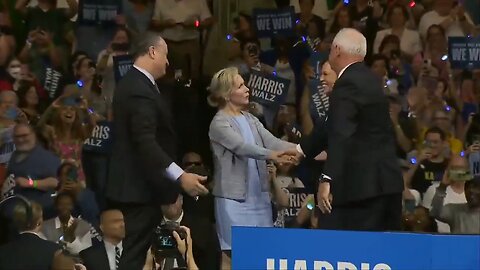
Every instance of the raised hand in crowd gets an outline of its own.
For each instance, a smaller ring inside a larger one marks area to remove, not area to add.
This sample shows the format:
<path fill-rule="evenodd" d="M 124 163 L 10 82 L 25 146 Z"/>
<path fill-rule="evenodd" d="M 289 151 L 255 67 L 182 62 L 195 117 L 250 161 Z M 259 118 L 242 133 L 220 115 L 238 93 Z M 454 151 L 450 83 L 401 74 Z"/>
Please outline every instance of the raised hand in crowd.
<path fill-rule="evenodd" d="M 191 196 L 195 196 L 204 195 L 208 194 L 209 192 L 207 188 L 204 184 L 206 182 L 207 178 L 206 176 L 202 176 L 195 174 L 186 172 L 181 175 L 179 179 L 180 183 L 181 186 L 184 191 Z"/>
<path fill-rule="evenodd" d="M 178 246 L 178 250 L 182 255 L 186 261 L 187 267 L 188 270 L 198 270 L 198 268 L 194 260 L 192 244 L 192 240 L 190 230 L 189 228 L 184 226 L 180 226 L 180 228 L 184 230 L 186 233 L 186 238 L 182 239 L 176 231 L 173 231 L 173 235 L 176 241 Z"/>
<path fill-rule="evenodd" d="M 70 243 L 74 242 L 76 237 L 75 235 L 75 231 L 78 225 L 78 219 L 74 218 L 72 223 L 65 228 L 64 227 L 63 241 Z"/>

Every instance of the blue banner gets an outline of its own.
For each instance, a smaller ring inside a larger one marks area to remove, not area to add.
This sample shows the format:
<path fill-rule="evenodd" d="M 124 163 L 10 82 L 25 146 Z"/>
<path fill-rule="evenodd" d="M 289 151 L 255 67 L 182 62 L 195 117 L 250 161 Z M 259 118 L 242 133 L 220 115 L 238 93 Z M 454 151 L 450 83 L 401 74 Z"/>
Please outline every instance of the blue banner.
<path fill-rule="evenodd" d="M 479 177 L 480 175 L 480 152 L 472 152 L 474 153 L 470 153 L 468 158 L 469 160 L 471 174 L 475 177 Z"/>
<path fill-rule="evenodd" d="M 449 37 L 448 39 L 449 51 L 449 55 L 448 55 L 452 68 L 465 69 L 471 69 L 480 68 L 480 37 Z"/>
<path fill-rule="evenodd" d="M 116 16 L 122 13 L 122 2 L 117 0 L 79 0 L 78 22 L 83 25 L 106 24 L 115 24 Z"/>
<path fill-rule="evenodd" d="M 45 69 L 45 80 L 43 84 L 43 86 L 46 91 L 47 92 L 50 99 L 54 99 L 57 95 L 58 91 L 63 91 L 63 89 L 61 89 L 61 85 L 62 73 L 56 70 L 49 67 Z"/>
<path fill-rule="evenodd" d="M 251 270 L 255 269 L 282 270 L 407 270 L 467 270 L 480 269 L 480 235 L 438 235 L 403 233 L 357 232 L 267 228 L 232 227 L 232 238 L 233 243 L 232 250 L 232 269 Z"/>
<path fill-rule="evenodd" d="M 250 90 L 250 100 L 261 104 L 270 107 L 278 108 L 279 106 L 283 104 L 286 98 L 289 88 L 291 82 L 287 79 L 253 70 L 252 70 L 250 74 L 246 83 L 247 86 Z"/>
<path fill-rule="evenodd" d="M 253 22 L 257 33 L 257 37 L 261 38 L 266 37 L 272 37 L 278 35 L 285 36 L 289 37 L 295 35 L 295 27 L 296 27 L 294 7 L 290 6 L 290 7 L 282 9 L 253 9 Z"/>
<path fill-rule="evenodd" d="M 118 82 L 130 69 L 133 65 L 133 59 L 131 55 L 125 54 L 127 55 L 122 55 L 114 56 L 113 59 L 113 64 L 115 81 Z"/>
<path fill-rule="evenodd" d="M 112 123 L 107 121 L 99 121 L 95 127 L 92 132 L 91 137 L 87 138 L 84 143 L 83 148 L 84 151 L 97 153 L 104 154 L 109 154 L 111 150 L 113 140 Z"/>
<path fill-rule="evenodd" d="M 314 122 L 315 122 L 320 118 L 325 118 L 327 114 L 329 107 L 329 98 L 326 94 L 325 90 L 325 86 L 320 80 L 314 79 L 309 81 L 310 97 L 310 113 Z"/>

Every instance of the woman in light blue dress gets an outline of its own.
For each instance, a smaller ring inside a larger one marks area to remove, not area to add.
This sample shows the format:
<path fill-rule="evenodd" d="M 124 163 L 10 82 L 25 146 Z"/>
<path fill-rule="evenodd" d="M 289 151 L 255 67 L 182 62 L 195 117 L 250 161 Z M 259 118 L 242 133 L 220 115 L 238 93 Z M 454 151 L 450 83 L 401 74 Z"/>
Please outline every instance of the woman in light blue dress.
<path fill-rule="evenodd" d="M 296 153 L 295 145 L 281 140 L 273 136 L 260 122 L 257 118 L 243 110 L 249 105 L 249 89 L 245 86 L 244 81 L 235 67 L 222 69 L 214 75 L 209 89 L 210 93 L 209 100 L 210 105 L 215 106 L 219 109 L 210 126 L 209 135 L 214 161 L 214 183 L 213 194 L 215 198 L 215 212 L 217 227 L 221 248 L 224 252 L 222 268 L 229 267 L 229 252 L 232 248 L 232 237 L 231 230 L 232 226 L 273 227 L 271 200 L 266 161 L 270 160 L 279 163 L 292 163 L 296 159 L 289 153 Z"/>

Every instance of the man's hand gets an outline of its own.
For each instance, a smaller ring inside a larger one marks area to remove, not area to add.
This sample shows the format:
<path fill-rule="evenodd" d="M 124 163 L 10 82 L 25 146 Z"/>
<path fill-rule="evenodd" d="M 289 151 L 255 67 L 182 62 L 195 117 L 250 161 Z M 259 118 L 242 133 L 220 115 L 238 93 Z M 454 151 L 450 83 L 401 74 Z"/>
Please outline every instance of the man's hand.
<path fill-rule="evenodd" d="M 64 241 L 70 243 L 72 243 L 75 239 L 75 231 L 77 227 L 78 223 L 78 219 L 74 219 L 71 225 L 67 227 L 64 231 Z"/>
<path fill-rule="evenodd" d="M 295 148 L 291 148 L 293 149 L 289 149 L 283 152 L 285 156 L 286 155 L 287 155 L 293 158 L 292 160 L 297 166 L 304 157 L 302 153 L 298 152 L 299 151 Z"/>
<path fill-rule="evenodd" d="M 296 158 L 295 153 L 294 153 L 290 151 L 272 151 L 268 158 L 270 160 L 278 164 L 296 164 L 297 162 Z"/>
<path fill-rule="evenodd" d="M 331 213 L 332 209 L 331 203 L 333 199 L 333 198 L 330 192 L 330 183 L 326 182 L 322 182 L 319 186 L 317 194 L 318 206 L 322 212 L 322 213 L 326 214 L 327 213 Z"/>
<path fill-rule="evenodd" d="M 209 193 L 208 189 L 201 183 L 205 182 L 207 180 L 207 176 L 201 176 L 196 174 L 184 172 L 179 178 L 180 184 L 183 190 L 191 196 L 193 197 L 201 195 L 205 195 Z"/>

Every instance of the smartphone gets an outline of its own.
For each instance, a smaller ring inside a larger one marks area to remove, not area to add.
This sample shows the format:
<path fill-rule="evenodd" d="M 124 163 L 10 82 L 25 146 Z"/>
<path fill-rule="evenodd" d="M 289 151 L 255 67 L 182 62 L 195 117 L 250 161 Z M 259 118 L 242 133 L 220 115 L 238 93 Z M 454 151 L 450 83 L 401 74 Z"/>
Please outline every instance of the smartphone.
<path fill-rule="evenodd" d="M 465 170 L 448 170 L 448 176 L 451 181 L 468 181 L 472 179 L 472 176 L 469 171 Z"/>
<path fill-rule="evenodd" d="M 67 173 L 67 178 L 68 180 L 76 182 L 78 179 L 78 172 L 76 168 L 70 168 L 68 172 Z"/>

